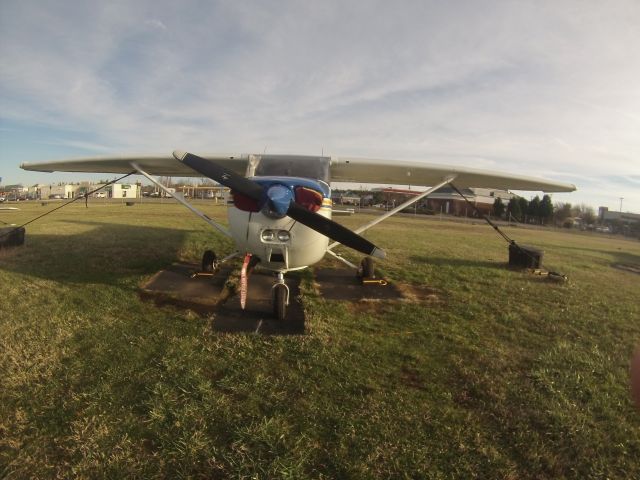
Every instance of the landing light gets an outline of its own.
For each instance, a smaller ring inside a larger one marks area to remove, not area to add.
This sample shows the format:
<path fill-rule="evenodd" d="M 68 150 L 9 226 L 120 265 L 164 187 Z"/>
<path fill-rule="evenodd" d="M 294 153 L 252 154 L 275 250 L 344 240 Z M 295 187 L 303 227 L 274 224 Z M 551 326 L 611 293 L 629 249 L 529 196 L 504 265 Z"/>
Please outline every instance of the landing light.
<path fill-rule="evenodd" d="M 262 231 L 261 236 L 262 240 L 266 242 L 278 242 L 285 243 L 290 240 L 290 233 L 285 230 L 273 230 L 267 229 Z"/>

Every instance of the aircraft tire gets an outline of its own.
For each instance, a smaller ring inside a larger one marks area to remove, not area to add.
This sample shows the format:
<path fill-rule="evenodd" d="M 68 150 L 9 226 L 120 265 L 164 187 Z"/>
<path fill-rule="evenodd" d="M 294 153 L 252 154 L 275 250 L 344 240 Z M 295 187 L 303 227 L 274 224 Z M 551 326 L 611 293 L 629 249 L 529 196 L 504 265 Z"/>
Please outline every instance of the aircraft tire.
<path fill-rule="evenodd" d="M 364 257 L 361 262 L 361 266 L 362 278 L 375 278 L 375 273 L 374 262 L 371 257 Z"/>
<path fill-rule="evenodd" d="M 287 290 L 286 285 L 278 284 L 274 286 L 273 293 L 273 309 L 276 320 L 280 321 L 284 321 L 286 317 L 287 299 Z"/>
<path fill-rule="evenodd" d="M 215 252 L 211 250 L 207 250 L 203 253 L 201 268 L 202 266 L 202 272 L 213 272 L 217 258 Z"/>

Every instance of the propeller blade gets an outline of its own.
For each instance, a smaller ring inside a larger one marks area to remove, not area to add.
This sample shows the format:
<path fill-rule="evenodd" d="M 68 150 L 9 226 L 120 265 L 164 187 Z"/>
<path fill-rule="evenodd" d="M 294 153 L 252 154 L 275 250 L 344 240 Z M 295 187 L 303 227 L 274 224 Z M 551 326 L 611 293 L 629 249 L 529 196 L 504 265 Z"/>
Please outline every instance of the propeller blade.
<path fill-rule="evenodd" d="M 190 153 L 176 150 L 172 153 L 175 158 L 194 170 L 215 181 L 237 192 L 262 203 L 265 198 L 264 189 L 257 183 L 242 176 L 211 161 Z"/>
<path fill-rule="evenodd" d="M 364 238 L 345 227 L 316 213 L 310 211 L 292 201 L 287 211 L 288 216 L 308 227 L 344 245 L 354 249 L 362 253 L 379 258 L 385 258 L 385 252 Z"/>

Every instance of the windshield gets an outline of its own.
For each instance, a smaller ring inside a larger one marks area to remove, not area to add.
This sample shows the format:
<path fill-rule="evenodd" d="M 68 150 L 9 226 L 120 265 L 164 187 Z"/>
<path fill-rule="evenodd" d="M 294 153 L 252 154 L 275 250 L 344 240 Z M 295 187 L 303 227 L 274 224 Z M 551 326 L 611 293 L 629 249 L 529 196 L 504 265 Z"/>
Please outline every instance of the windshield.
<path fill-rule="evenodd" d="M 316 180 L 320 180 L 328 184 L 330 183 L 330 157 L 305 156 L 293 155 L 261 155 L 254 172 L 254 176 L 287 176 L 307 178 Z"/>

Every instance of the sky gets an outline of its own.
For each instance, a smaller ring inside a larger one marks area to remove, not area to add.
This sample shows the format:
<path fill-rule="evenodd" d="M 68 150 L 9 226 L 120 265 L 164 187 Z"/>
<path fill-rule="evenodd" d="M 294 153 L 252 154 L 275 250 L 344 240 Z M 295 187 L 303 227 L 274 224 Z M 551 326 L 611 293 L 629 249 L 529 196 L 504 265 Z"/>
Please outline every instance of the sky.
<path fill-rule="evenodd" d="M 0 176 L 5 184 L 92 179 L 92 175 L 28 172 L 18 169 L 21 162 L 114 154 L 165 153 L 178 149 L 199 153 L 287 153 L 340 155 L 423 161 L 545 177 L 575 184 L 579 190 L 569 194 L 553 194 L 553 201 L 606 207 L 628 211 L 640 211 L 640 1 L 582 1 L 333 1 L 311 2 L 289 1 L 65 1 L 1 0 L 0 5 Z"/>

